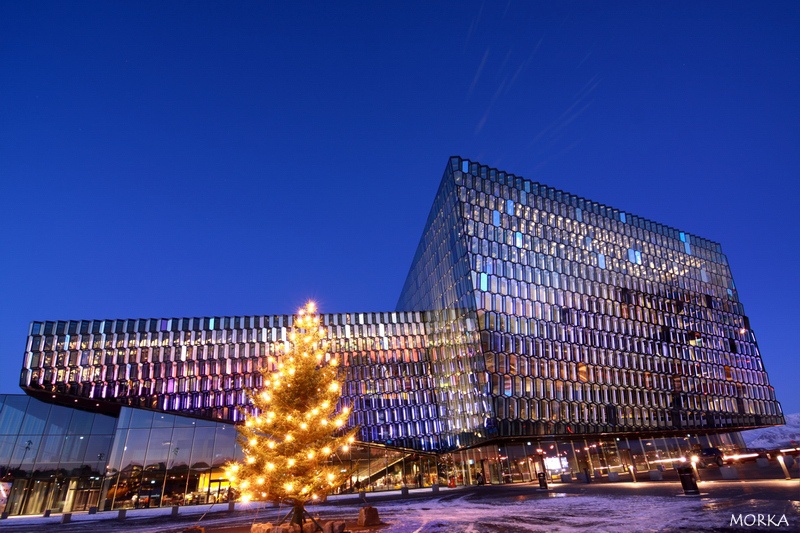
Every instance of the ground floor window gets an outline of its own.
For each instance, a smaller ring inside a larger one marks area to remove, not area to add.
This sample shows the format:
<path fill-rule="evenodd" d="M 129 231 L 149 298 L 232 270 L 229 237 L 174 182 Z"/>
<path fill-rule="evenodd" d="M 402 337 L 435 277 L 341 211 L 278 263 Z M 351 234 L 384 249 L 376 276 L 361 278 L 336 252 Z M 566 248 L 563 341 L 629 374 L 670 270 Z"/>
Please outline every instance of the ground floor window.
<path fill-rule="evenodd" d="M 357 443 L 331 461 L 352 475 L 335 493 L 350 493 L 422 488 L 434 485 L 451 486 L 533 482 L 543 473 L 549 481 L 560 481 L 563 476 L 586 475 L 599 478 L 639 471 L 669 468 L 691 456 L 698 449 L 712 447 L 731 452 L 744 446 L 738 433 L 712 435 L 687 435 L 663 437 L 611 437 L 600 439 L 514 439 L 438 455 Z M 101 510 L 206 504 L 229 501 L 229 482 L 224 476 L 224 464 L 239 456 L 230 426 L 213 428 L 199 428 L 186 435 L 177 429 L 168 434 L 154 431 L 138 435 L 139 430 L 123 431 L 115 439 L 105 477 L 95 470 L 24 471 L 17 469 L 0 482 L 0 500 L 5 499 L 4 512 L 10 514 L 39 514 L 48 509 L 54 512 L 84 511 L 95 507 Z M 127 450 L 141 441 L 147 443 L 144 448 Z"/>

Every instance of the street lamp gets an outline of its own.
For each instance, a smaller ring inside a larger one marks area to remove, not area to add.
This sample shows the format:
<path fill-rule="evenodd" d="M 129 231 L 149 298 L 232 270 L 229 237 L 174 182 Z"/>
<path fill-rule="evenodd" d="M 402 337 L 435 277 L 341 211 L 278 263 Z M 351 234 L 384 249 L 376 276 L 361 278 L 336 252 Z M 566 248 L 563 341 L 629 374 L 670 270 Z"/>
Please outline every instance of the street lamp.
<path fill-rule="evenodd" d="M 790 480 L 791 480 L 791 476 L 789 471 L 786 466 L 784 456 L 783 454 L 778 454 L 777 459 L 784 473 L 785 477 L 785 479 Z"/>
<path fill-rule="evenodd" d="M 5 472 L 1 480 L 1 481 L 5 482 L 9 482 L 13 481 L 14 477 L 12 473 L 11 462 L 13 458 L 13 452 L 9 457 L 8 463 L 5 468 Z M 21 459 L 19 465 L 16 470 L 20 470 L 26 456 L 33 444 L 31 440 L 27 440 L 24 447 L 24 451 Z"/>
<path fill-rule="evenodd" d="M 25 445 L 24 450 L 18 469 L 21 469 L 21 467 L 24 462 L 25 457 L 33 444 L 31 440 L 27 440 Z"/>

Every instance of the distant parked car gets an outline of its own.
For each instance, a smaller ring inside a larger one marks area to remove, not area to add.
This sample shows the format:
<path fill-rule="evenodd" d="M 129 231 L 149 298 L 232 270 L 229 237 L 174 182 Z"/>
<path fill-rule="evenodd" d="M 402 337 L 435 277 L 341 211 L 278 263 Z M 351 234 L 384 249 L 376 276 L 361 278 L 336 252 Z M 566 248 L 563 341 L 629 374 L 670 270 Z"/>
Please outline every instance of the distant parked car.
<path fill-rule="evenodd" d="M 698 467 L 704 468 L 713 465 L 721 467 L 724 463 L 724 454 L 720 449 L 713 447 L 711 448 L 703 448 L 696 454 L 698 458 Z"/>
<path fill-rule="evenodd" d="M 771 459 L 771 455 L 769 451 L 763 448 L 746 448 L 736 452 L 736 453 L 724 456 L 725 461 L 729 464 L 749 462 L 754 462 L 759 458 Z"/>

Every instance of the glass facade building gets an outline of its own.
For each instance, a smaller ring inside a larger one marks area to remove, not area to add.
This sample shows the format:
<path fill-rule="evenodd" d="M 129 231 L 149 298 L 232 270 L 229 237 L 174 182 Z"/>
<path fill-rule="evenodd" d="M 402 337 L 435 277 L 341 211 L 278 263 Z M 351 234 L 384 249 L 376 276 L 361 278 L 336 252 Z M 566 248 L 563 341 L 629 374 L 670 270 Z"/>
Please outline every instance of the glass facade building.
<path fill-rule="evenodd" d="M 782 413 L 764 369 L 754 332 L 739 300 L 726 257 L 719 244 L 574 195 L 460 158 L 451 158 L 398 304 L 403 309 L 457 309 L 464 316 L 476 316 L 480 338 L 479 358 L 467 357 L 468 371 L 479 377 L 475 388 L 465 392 L 476 403 L 489 401 L 491 415 L 484 428 L 493 436 L 590 434 L 730 429 L 783 423 Z"/>
<path fill-rule="evenodd" d="M 349 406 L 363 446 L 347 459 L 356 469 L 357 488 L 433 482 L 472 483 L 478 471 L 490 482 L 526 481 L 542 470 L 553 473 L 592 471 L 599 475 L 676 460 L 698 445 L 738 446 L 737 430 L 783 423 L 783 415 L 767 376 L 750 322 L 738 297 L 727 260 L 718 243 L 474 162 L 455 157 L 449 160 L 395 311 L 321 315 L 346 376 L 342 404 Z M 233 426 L 247 410 L 246 391 L 260 386 L 259 368 L 275 368 L 294 316 L 256 316 L 47 321 L 31 323 L 21 374 L 22 390 L 43 402 L 94 411 L 99 419 L 114 421 L 105 462 L 87 468 L 103 472 L 103 486 L 95 504 L 105 508 L 143 504 L 189 503 L 224 497 L 226 482 L 218 476 L 220 463 L 237 456 Z M 0 428 L 15 444 L 0 448 L 0 456 L 13 476 L 20 442 L 33 441 L 11 425 Z M 141 457 L 122 453 L 128 441 Z M 33 474 L 19 472 L 28 484 Z"/>
<path fill-rule="evenodd" d="M 39 401 L 24 395 L 0 395 L 0 466 L 2 473 L 0 480 L 0 511 L 12 514 L 25 514 L 40 513 L 44 508 L 57 512 L 63 510 L 85 510 L 97 504 L 117 420 L 112 417 Z"/>

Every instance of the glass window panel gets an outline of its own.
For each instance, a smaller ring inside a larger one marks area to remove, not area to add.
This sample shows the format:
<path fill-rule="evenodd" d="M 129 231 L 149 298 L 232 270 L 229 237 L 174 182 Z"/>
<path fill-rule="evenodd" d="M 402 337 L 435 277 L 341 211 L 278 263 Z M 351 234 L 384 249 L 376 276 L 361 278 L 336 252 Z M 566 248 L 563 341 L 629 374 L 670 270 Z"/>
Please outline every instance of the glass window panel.
<path fill-rule="evenodd" d="M 18 435 L 12 452 L 10 465 L 18 465 L 23 469 L 28 468 L 32 465 L 38 453 L 41 442 L 41 435 Z"/>
<path fill-rule="evenodd" d="M 20 432 L 20 428 L 29 402 L 29 398 L 25 396 L 19 396 L 13 395 L 6 397 L 2 411 L 0 411 L 0 434 L 16 435 Z"/>
<path fill-rule="evenodd" d="M 154 413 L 153 420 L 153 428 L 173 428 L 176 416 L 163 413 Z"/>
<path fill-rule="evenodd" d="M 0 466 L 5 467 L 11 467 L 11 458 L 13 449 L 16 443 L 17 437 L 16 435 L 0 435 Z"/>
<path fill-rule="evenodd" d="M 117 427 L 121 428 L 125 428 L 130 427 L 130 420 L 133 413 L 133 409 L 125 407 L 121 407 L 120 414 L 117 420 Z"/>
<path fill-rule="evenodd" d="M 130 425 L 131 428 L 149 428 L 152 426 L 154 413 L 149 411 L 134 409 L 131 416 Z"/>
<path fill-rule="evenodd" d="M 103 472 L 105 463 L 109 460 L 110 449 L 112 442 L 112 435 L 93 435 L 88 437 L 83 460 L 84 464 L 91 464 L 96 463 L 93 467 Z"/>
<path fill-rule="evenodd" d="M 123 451 L 121 463 L 122 467 L 121 470 L 127 470 L 132 471 L 144 467 L 145 454 L 149 438 L 150 429 L 131 429 L 128 432 Z"/>
<path fill-rule="evenodd" d="M 95 414 L 93 420 L 91 433 L 95 435 L 104 434 L 113 434 L 117 420 L 113 417 L 99 414 Z"/>
<path fill-rule="evenodd" d="M 180 428 L 174 430 L 172 436 L 172 446 L 170 454 L 170 464 L 172 469 L 183 469 L 188 470 L 189 462 L 191 458 L 192 444 L 195 430 L 191 428 Z"/>
<path fill-rule="evenodd" d="M 61 468 L 65 468 L 69 470 L 80 467 L 84 459 L 87 446 L 89 442 L 89 437 L 85 435 L 74 435 L 60 436 L 61 442 L 59 453 L 55 460 L 61 462 Z"/>
<path fill-rule="evenodd" d="M 113 440 L 113 446 L 107 459 L 109 473 L 117 472 L 122 469 L 122 460 L 125 447 L 125 443 L 127 439 L 127 430 L 118 430 Z"/>
<path fill-rule="evenodd" d="M 206 469 L 210 467 L 213 460 L 213 451 L 215 432 L 215 427 L 202 427 L 196 429 L 192 445 L 191 468 L 199 470 Z"/>
<path fill-rule="evenodd" d="M 47 419 L 48 418 L 51 406 L 42 402 L 36 401 L 32 401 L 28 406 L 21 426 L 20 433 L 31 434 L 43 434 Z"/>
<path fill-rule="evenodd" d="M 234 451 L 237 434 L 235 428 L 231 425 L 218 425 L 215 434 L 213 466 L 221 466 L 228 462 L 233 460 L 234 456 Z"/>
<path fill-rule="evenodd" d="M 145 460 L 145 469 L 160 469 L 165 468 L 172 444 L 171 438 L 172 436 L 172 430 L 168 428 L 160 428 L 151 430 L 148 443 Z"/>
<path fill-rule="evenodd" d="M 46 428 L 46 432 L 51 435 L 63 435 L 67 433 L 67 429 L 71 426 L 71 420 L 74 413 L 84 413 L 80 411 L 60 406 L 54 405 L 51 409 Z M 79 431 L 86 431 L 86 429 L 90 429 L 90 425 L 86 425 L 79 429 Z"/>

